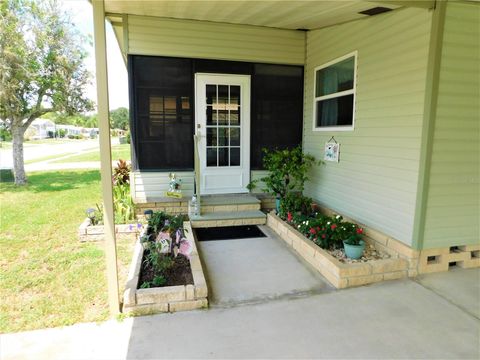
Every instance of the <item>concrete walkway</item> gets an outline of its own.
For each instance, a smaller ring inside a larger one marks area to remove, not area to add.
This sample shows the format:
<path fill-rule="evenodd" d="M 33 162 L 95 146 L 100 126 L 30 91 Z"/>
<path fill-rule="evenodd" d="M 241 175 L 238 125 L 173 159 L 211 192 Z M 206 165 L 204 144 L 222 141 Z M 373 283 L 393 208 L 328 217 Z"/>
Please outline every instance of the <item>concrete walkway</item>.
<path fill-rule="evenodd" d="M 199 242 L 199 247 L 204 263 L 204 268 L 209 286 L 210 303 L 216 306 L 228 307 L 240 304 L 264 302 L 275 299 L 304 296 L 332 291 L 335 289 L 316 271 L 308 264 L 295 255 L 267 226 L 258 226 L 266 237 L 233 240 L 205 241 Z"/>
<path fill-rule="evenodd" d="M 412 280 L 400 280 L 295 299 L 283 299 L 260 304 L 125 319 L 120 322 L 114 320 L 99 324 L 80 324 L 69 327 L 0 335 L 0 359 L 69 359 L 228 358 L 244 359 L 250 358 L 382 358 L 463 359 L 477 359 L 479 355 L 479 320 L 450 301 Z"/>

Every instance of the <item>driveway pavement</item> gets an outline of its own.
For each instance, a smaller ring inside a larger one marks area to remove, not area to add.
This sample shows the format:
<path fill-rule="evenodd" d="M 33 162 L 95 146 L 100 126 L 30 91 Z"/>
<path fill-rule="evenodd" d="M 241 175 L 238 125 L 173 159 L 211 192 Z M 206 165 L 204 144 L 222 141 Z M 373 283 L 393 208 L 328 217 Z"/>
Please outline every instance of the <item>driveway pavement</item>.
<path fill-rule="evenodd" d="M 225 308 L 217 307 L 207 310 L 131 318 L 120 321 L 112 320 L 98 324 L 92 323 L 13 334 L 0 335 L 0 359 L 142 359 L 219 358 L 245 359 L 258 358 L 289 358 L 293 359 L 320 358 L 403 359 L 407 358 L 436 359 L 478 359 L 480 355 L 479 345 L 479 319 L 450 298 L 445 297 L 413 280 L 398 280 L 361 287 L 313 295 L 300 298 L 285 298 L 261 303 Z M 480 269 L 464 270 L 466 275 L 461 291 L 473 286 L 480 273 Z M 447 285 L 453 279 L 447 274 L 435 274 L 436 281 Z M 479 299 L 478 292 L 473 299 L 478 305 Z"/>

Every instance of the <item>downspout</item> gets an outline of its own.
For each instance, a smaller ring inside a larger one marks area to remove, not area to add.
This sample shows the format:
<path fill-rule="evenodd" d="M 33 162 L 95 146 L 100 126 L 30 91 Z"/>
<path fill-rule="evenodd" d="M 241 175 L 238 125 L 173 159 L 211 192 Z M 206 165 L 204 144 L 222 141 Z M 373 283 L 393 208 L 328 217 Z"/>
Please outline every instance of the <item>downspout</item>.
<path fill-rule="evenodd" d="M 431 164 L 438 96 L 439 81 L 441 62 L 444 28 L 447 0 L 443 1 L 436 1 L 432 16 L 429 50 L 427 65 L 426 83 L 423 118 L 418 179 L 413 231 L 412 248 L 419 250 L 423 249 L 428 196 L 429 192 Z"/>
<path fill-rule="evenodd" d="M 110 313 L 113 317 L 120 312 L 116 247 L 113 199 L 112 178 L 111 141 L 110 134 L 109 113 L 108 90 L 105 18 L 104 0 L 92 0 L 93 11 L 95 51 L 97 94 L 97 104 L 99 132 L 100 154 L 101 166 L 100 170 L 101 176 L 101 183 L 104 207 L 103 209 L 105 246 L 108 288 L 108 294 Z"/>

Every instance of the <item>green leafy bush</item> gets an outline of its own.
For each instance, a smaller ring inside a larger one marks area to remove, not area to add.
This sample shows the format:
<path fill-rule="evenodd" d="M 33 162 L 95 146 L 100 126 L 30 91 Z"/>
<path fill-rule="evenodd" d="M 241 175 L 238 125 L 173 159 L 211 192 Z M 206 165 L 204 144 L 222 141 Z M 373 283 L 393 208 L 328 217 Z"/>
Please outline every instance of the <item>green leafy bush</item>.
<path fill-rule="evenodd" d="M 291 149 L 277 150 L 271 151 L 267 149 L 263 149 L 264 155 L 263 162 L 264 168 L 270 173 L 259 180 L 265 184 L 266 188 L 262 189 L 263 191 L 274 195 L 280 198 L 285 198 L 288 193 L 292 191 L 302 192 L 304 188 L 304 184 L 308 179 L 307 173 L 312 166 L 318 163 L 313 156 L 302 152 L 301 145 Z M 248 187 L 251 190 L 255 188 L 257 180 L 250 183 Z"/>
<path fill-rule="evenodd" d="M 300 193 L 290 192 L 281 200 L 280 205 L 279 213 L 280 217 L 285 218 L 288 212 L 290 212 L 294 214 L 299 213 L 306 215 L 308 215 L 311 213 L 311 209 L 312 199 L 309 197 L 304 196 Z"/>

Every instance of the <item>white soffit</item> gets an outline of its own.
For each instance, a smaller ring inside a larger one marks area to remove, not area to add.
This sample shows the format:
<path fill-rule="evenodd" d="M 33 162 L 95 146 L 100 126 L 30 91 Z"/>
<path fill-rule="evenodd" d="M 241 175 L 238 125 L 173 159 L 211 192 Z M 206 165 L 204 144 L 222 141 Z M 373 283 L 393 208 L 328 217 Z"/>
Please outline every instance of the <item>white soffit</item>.
<path fill-rule="evenodd" d="M 360 0 L 352 1 L 342 0 L 318 1 L 266 0 L 260 1 L 238 0 L 219 1 L 193 0 L 185 1 L 159 0 L 155 1 L 149 0 L 136 0 L 132 1 L 118 0 L 105 0 L 105 12 L 112 14 L 127 14 L 178 19 L 186 19 L 227 23 L 252 25 L 288 29 L 316 29 L 367 17 L 359 12 L 379 6 L 394 9 L 413 2 L 389 0 L 391 1 L 368 1 Z M 424 7 L 433 2 L 418 0 Z"/>

